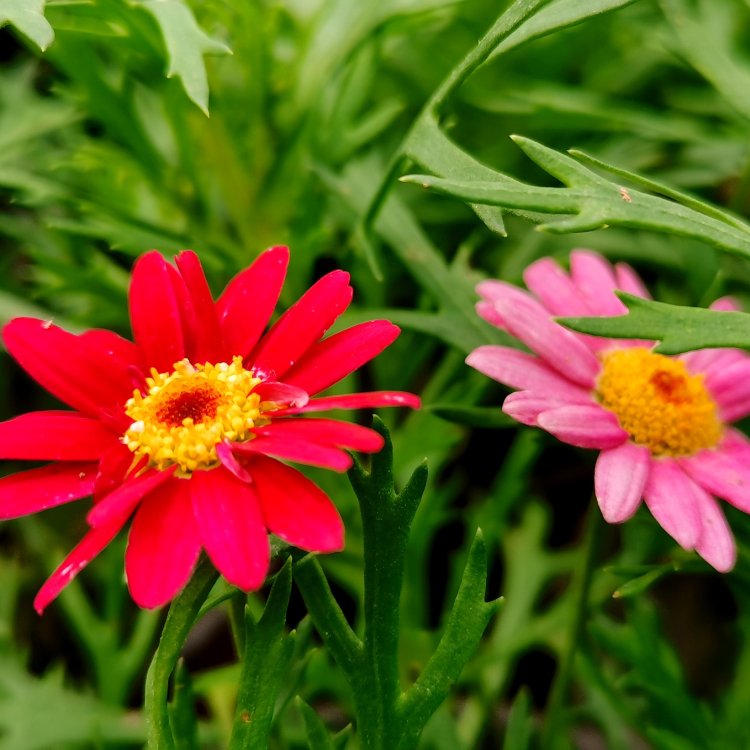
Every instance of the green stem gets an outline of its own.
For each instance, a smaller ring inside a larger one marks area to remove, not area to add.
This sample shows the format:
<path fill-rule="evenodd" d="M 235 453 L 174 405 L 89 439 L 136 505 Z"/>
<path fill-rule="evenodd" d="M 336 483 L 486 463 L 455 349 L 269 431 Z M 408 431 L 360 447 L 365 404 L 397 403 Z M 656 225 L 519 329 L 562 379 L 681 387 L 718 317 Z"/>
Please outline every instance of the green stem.
<path fill-rule="evenodd" d="M 156 652 L 149 668 L 146 680 L 144 710 L 147 723 L 147 737 L 149 750 L 175 750 L 175 742 L 170 724 L 168 700 L 169 696 L 169 682 L 176 665 L 185 641 L 194 623 L 202 605 L 219 575 L 208 559 L 204 557 L 199 563 L 189 583 L 173 602 L 168 613 Z"/>
<path fill-rule="evenodd" d="M 568 637 L 560 656 L 559 664 L 547 704 L 544 724 L 542 729 L 540 747 L 544 750 L 553 750 L 560 746 L 560 730 L 564 708 L 579 643 L 588 607 L 590 588 L 600 526 L 601 517 L 593 501 L 591 501 L 585 536 L 571 594 L 573 610 Z"/>

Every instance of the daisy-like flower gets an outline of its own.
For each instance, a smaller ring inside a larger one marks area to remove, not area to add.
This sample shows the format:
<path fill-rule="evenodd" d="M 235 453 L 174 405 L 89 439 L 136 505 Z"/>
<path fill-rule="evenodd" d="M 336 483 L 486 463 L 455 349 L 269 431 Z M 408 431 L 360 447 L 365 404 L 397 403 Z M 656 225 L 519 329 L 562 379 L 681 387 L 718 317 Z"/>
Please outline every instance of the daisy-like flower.
<path fill-rule="evenodd" d="M 502 410 L 523 424 L 540 427 L 564 442 L 580 447 L 599 450 L 594 477 L 595 494 L 604 517 L 610 523 L 624 522 L 634 514 L 643 499 L 658 523 L 686 550 L 694 550 L 718 571 L 730 571 L 737 557 L 734 541 L 717 496 L 745 512 L 750 512 L 750 440 L 730 424 L 750 413 L 750 356 L 737 349 L 700 350 L 676 358 L 653 352 L 651 342 L 600 338 L 574 333 L 555 323 L 552 316 L 611 316 L 626 313 L 626 308 L 613 292 L 617 289 L 646 298 L 649 294 L 634 271 L 624 263 L 612 266 L 596 253 L 581 250 L 571 253 L 569 275 L 548 257 L 528 266 L 523 277 L 531 295 L 503 281 L 489 280 L 478 285 L 478 315 L 520 340 L 532 353 L 501 346 L 481 346 L 470 354 L 466 363 L 488 376 L 518 391 L 507 396 Z M 730 300 L 719 300 L 713 309 L 735 309 Z"/>
<path fill-rule="evenodd" d="M 92 495 L 94 504 L 86 517 L 91 528 L 38 592 L 33 606 L 41 613 L 75 575 L 108 545 L 133 515 L 124 563 L 132 598 L 143 608 L 164 605 L 186 584 L 202 549 L 229 582 L 248 592 L 263 584 L 269 565 L 268 531 L 302 549 L 329 553 L 342 548 L 345 529 L 329 496 L 284 460 L 344 471 L 353 463 L 346 449 L 372 453 L 382 448 L 382 436 L 365 426 L 305 415 L 330 409 L 420 405 L 416 395 L 398 392 L 374 392 L 312 398 L 375 357 L 398 337 L 399 328 L 385 320 L 368 321 L 322 339 L 323 334 L 347 308 L 353 296 L 347 272 L 334 271 L 318 281 L 264 333 L 281 291 L 290 255 L 286 247 L 273 247 L 233 279 L 215 302 L 195 252 L 180 252 L 173 267 L 157 251 L 144 254 L 134 265 L 129 297 L 134 343 L 104 329 L 73 335 L 48 322 L 27 318 L 13 319 L 2 331 L 7 350 L 36 381 L 75 411 L 39 411 L 0 423 L 0 458 L 56 462 L 0 479 L 0 519 L 22 516 Z"/>

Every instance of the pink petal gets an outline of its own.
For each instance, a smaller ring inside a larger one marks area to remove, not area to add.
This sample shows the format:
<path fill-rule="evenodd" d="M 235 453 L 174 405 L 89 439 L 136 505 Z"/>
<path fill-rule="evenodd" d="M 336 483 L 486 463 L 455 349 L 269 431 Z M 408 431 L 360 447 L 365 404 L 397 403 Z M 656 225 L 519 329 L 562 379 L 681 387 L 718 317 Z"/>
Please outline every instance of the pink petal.
<path fill-rule="evenodd" d="M 601 452 L 597 460 L 595 470 L 595 494 L 604 519 L 610 523 L 621 523 L 630 518 L 638 508 L 649 473 L 651 462 L 651 454 L 647 448 L 626 441 L 618 447 Z"/>
<path fill-rule="evenodd" d="M 644 499 L 652 514 L 665 531 L 671 536 L 685 549 L 694 549 L 700 538 L 702 531 L 702 526 L 695 484 L 673 459 L 663 458 L 651 461 L 651 468 L 643 493 Z"/>
<path fill-rule="evenodd" d="M 224 469 L 220 468 L 206 472 L 195 472 L 191 480 L 191 494 L 193 507 L 203 544 L 210 558 L 228 582 L 246 591 L 255 590 L 263 584 L 268 570 L 270 555 L 268 538 L 258 498 L 252 486 L 240 481 Z"/>
<path fill-rule="evenodd" d="M 123 518 L 123 522 L 129 517 L 138 504 L 145 496 L 170 479 L 176 470 L 176 466 L 167 470 L 161 471 L 149 469 L 134 478 L 129 478 L 120 486 L 107 495 L 91 509 L 87 517 L 87 521 L 93 528 L 109 523 L 115 519 Z"/>
<path fill-rule="evenodd" d="M 556 261 L 551 258 L 543 258 L 536 261 L 526 268 L 523 275 L 525 284 L 536 296 L 553 316 L 589 316 L 594 312 L 578 289 Z"/>
<path fill-rule="evenodd" d="M 184 282 L 192 307 L 195 311 L 195 327 L 191 332 L 192 346 L 188 355 L 193 363 L 231 361 L 231 350 L 227 351 L 224 345 L 218 317 L 209 286 L 199 259 L 195 252 L 187 250 L 176 255 L 175 261 Z"/>
<path fill-rule="evenodd" d="M 277 437 L 273 436 L 255 438 L 247 442 L 233 445 L 233 450 L 236 455 L 248 456 L 260 454 L 291 461 L 331 469 L 342 472 L 351 468 L 352 462 L 351 456 L 340 449 L 322 445 L 302 439 L 286 436 Z"/>
<path fill-rule="evenodd" d="M 567 378 L 586 387 L 592 387 L 601 368 L 600 362 L 588 347 L 574 334 L 553 321 L 548 311 L 528 294 L 505 282 L 495 281 L 487 281 L 477 287 L 492 297 L 492 301 L 505 323 L 509 332 L 518 338 L 530 349 L 544 359 L 547 364 L 561 373 Z"/>
<path fill-rule="evenodd" d="M 120 409 L 133 392 L 128 372 L 113 367 L 97 340 L 90 336 L 75 336 L 49 323 L 29 318 L 16 318 L 6 325 L 3 331 L 4 341 L 9 352 L 16 360 L 38 383 L 55 396 L 75 409 L 96 417 L 102 408 L 115 405 Z"/>
<path fill-rule="evenodd" d="M 713 310 L 730 312 L 739 311 L 743 308 L 740 305 L 737 300 L 730 296 L 725 296 L 714 301 L 709 307 L 709 309 Z"/>
<path fill-rule="evenodd" d="M 575 250 L 570 254 L 571 274 L 574 283 L 586 298 L 595 315 L 610 316 L 624 314 L 627 310 L 626 306 L 615 296 L 614 292 L 619 286 L 611 265 L 599 254 L 586 250 Z"/>
<path fill-rule="evenodd" d="M 95 463 L 63 463 L 49 465 L 21 472 L 0 478 L 0 519 L 11 519 L 37 512 L 76 500 L 92 494 L 97 468 Z"/>
<path fill-rule="evenodd" d="M 259 436 L 272 436 L 280 438 L 289 437 L 364 452 L 377 452 L 383 447 L 384 441 L 382 436 L 374 430 L 352 423 L 328 419 L 310 418 L 302 419 L 287 418 L 276 419 L 269 425 L 254 429 L 254 433 Z"/>
<path fill-rule="evenodd" d="M 617 288 L 635 296 L 645 299 L 651 299 L 651 295 L 641 279 L 631 266 L 622 262 L 616 264 L 614 268 Z"/>
<path fill-rule="evenodd" d="M 687 364 L 692 373 L 705 375 L 721 373 L 725 367 L 745 359 L 747 355 L 742 351 L 738 349 L 726 348 L 718 349 L 704 349 L 686 353 L 680 356 Z"/>
<path fill-rule="evenodd" d="M 102 426 L 101 422 L 88 418 L 76 413 L 60 411 L 46 411 L 29 413 L 0 423 L 0 456 L 4 459 L 73 461 L 89 461 L 98 459 L 117 440 L 117 436 Z"/>
<path fill-rule="evenodd" d="M 492 325 L 504 331 L 507 330 L 504 319 L 496 309 L 493 303 L 485 301 L 479 301 L 475 307 L 476 311 L 479 316 Z"/>
<path fill-rule="evenodd" d="M 274 381 L 264 381 L 254 388 L 253 392 L 260 396 L 262 402 L 269 403 L 275 403 L 281 405 L 288 405 L 292 407 L 304 407 L 309 401 L 309 396 L 307 392 L 296 386 Z"/>
<path fill-rule="evenodd" d="M 137 511 L 130 530 L 125 557 L 125 568 L 128 586 L 134 601 L 141 607 L 150 609 L 161 606 L 169 601 L 183 588 L 190 578 L 201 551 L 201 541 L 190 498 L 190 479 L 172 479 L 146 498 Z"/>
<path fill-rule="evenodd" d="M 724 499 L 744 512 L 750 513 L 750 467 L 739 462 L 733 452 L 719 449 L 705 450 L 687 458 L 680 459 L 681 466 L 697 484 L 710 493 Z"/>
<path fill-rule="evenodd" d="M 135 341 L 143 353 L 144 362 L 148 368 L 153 367 L 162 372 L 170 371 L 175 363 L 184 358 L 185 350 L 180 309 L 168 264 L 158 252 L 152 251 L 143 255 L 136 261 L 132 273 L 129 296 L 131 324 Z"/>
<path fill-rule="evenodd" d="M 110 543 L 121 529 L 125 519 L 117 519 L 117 521 L 89 531 L 46 581 L 37 594 L 33 603 L 34 608 L 40 616 L 44 610 L 77 575 L 92 560 Z"/>
<path fill-rule="evenodd" d="M 544 361 L 532 355 L 509 347 L 490 345 L 486 345 L 477 348 L 466 357 L 466 363 L 480 372 L 497 381 L 512 388 L 527 390 L 544 395 L 574 400 L 578 402 L 591 401 L 590 391 L 568 380 L 548 366 Z"/>
<path fill-rule="evenodd" d="M 250 459 L 251 470 L 267 527 L 273 533 L 293 545 L 309 551 L 330 552 L 341 550 L 344 544 L 344 527 L 338 512 L 328 496 L 312 482 L 294 469 L 272 459 L 258 456 Z"/>
<path fill-rule="evenodd" d="M 253 264 L 232 279 L 216 303 L 217 313 L 229 355 L 246 356 L 258 342 L 275 309 L 284 281 L 289 261 L 289 248 L 280 246 L 271 248 L 260 255 Z"/>
<path fill-rule="evenodd" d="M 329 387 L 377 356 L 398 337 L 400 331 L 398 327 L 386 320 L 374 320 L 357 325 L 327 338 L 312 347 L 284 376 L 284 383 L 298 386 L 313 395 Z"/>
<path fill-rule="evenodd" d="M 555 408 L 541 413 L 537 419 L 538 426 L 547 431 L 562 441 L 578 447 L 605 450 L 617 447 L 627 440 L 630 435 L 620 427 L 615 415 L 595 404 L 578 404 Z"/>
<path fill-rule="evenodd" d="M 545 411 L 576 402 L 564 399 L 542 395 L 532 391 L 517 391 L 508 395 L 503 404 L 502 411 L 520 423 L 530 426 L 537 426 L 537 419 L 540 413 Z M 588 393 L 577 403 L 592 403 L 592 399 Z"/>
<path fill-rule="evenodd" d="M 726 455 L 730 455 L 742 464 L 750 466 L 750 440 L 745 434 L 738 430 L 733 428 L 726 428 L 724 434 L 723 438 L 715 450 L 719 450 Z"/>
<path fill-rule="evenodd" d="M 279 410 L 276 414 L 285 416 L 289 415 L 337 409 L 351 410 L 356 409 L 367 409 L 385 407 L 406 407 L 416 409 L 420 408 L 421 402 L 419 397 L 408 392 L 390 391 L 375 391 L 324 397 L 310 400 L 306 406 Z"/>
<path fill-rule="evenodd" d="M 724 514 L 716 500 L 701 488 L 696 485 L 694 489 L 702 523 L 702 530 L 695 548 L 699 555 L 717 570 L 721 572 L 727 572 L 733 568 L 736 561 L 736 546 L 730 529 Z"/>
<path fill-rule="evenodd" d="M 318 281 L 291 307 L 286 311 L 259 343 L 248 359 L 253 369 L 262 377 L 270 379 L 278 379 L 317 342 L 340 315 L 345 311 L 352 299 L 352 289 L 349 285 L 349 274 L 342 271 L 333 271 Z"/>
<path fill-rule="evenodd" d="M 747 415 L 744 410 L 750 401 L 750 357 L 744 355 L 740 358 L 730 359 L 728 354 L 723 360 L 727 363 L 712 366 L 705 378 L 705 384 L 719 407 L 720 415 L 724 421 L 730 422 Z"/>

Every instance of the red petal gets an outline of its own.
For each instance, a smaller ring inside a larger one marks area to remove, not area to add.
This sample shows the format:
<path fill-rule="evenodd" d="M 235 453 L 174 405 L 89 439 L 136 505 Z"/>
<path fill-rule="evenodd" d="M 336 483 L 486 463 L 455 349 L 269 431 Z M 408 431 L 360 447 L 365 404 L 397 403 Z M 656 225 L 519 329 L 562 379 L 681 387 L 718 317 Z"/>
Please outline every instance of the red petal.
<path fill-rule="evenodd" d="M 387 391 L 348 394 L 311 399 L 306 406 L 279 410 L 276 414 L 280 416 L 337 409 L 353 409 L 386 407 L 397 406 L 418 409 L 421 405 L 420 397 L 407 392 Z"/>
<path fill-rule="evenodd" d="M 289 248 L 280 246 L 271 248 L 260 255 L 252 265 L 232 279 L 217 302 L 216 307 L 228 354 L 246 356 L 258 342 L 273 313 L 283 285 L 289 260 Z"/>
<path fill-rule="evenodd" d="M 97 338 L 89 335 L 76 336 L 48 323 L 30 318 L 16 318 L 4 327 L 3 336 L 7 349 L 20 365 L 41 385 L 51 393 L 72 407 L 89 415 L 96 416 L 102 408 L 116 406 L 120 409 L 132 392 L 129 373 L 114 366 Z"/>
<path fill-rule="evenodd" d="M 42 614 L 43 611 L 87 564 L 95 557 L 109 544 L 119 531 L 124 523 L 124 520 L 94 529 L 90 530 L 43 585 L 34 600 L 33 605 L 38 614 Z"/>
<path fill-rule="evenodd" d="M 233 445 L 233 451 L 246 456 L 257 454 L 269 455 L 278 458 L 295 462 L 332 469 L 336 471 L 346 471 L 352 466 L 352 459 L 350 455 L 339 449 L 287 436 L 271 436 L 257 438 L 245 443 Z"/>
<path fill-rule="evenodd" d="M 263 584 L 268 570 L 270 555 L 268 538 L 258 499 L 255 492 L 250 485 L 240 481 L 222 467 L 206 472 L 195 472 L 191 480 L 191 496 L 195 515 L 203 543 L 208 555 L 227 581 L 245 591 L 257 589 Z"/>
<path fill-rule="evenodd" d="M 377 452 L 383 447 L 384 441 L 381 435 L 373 430 L 359 425 L 336 420 L 311 418 L 307 419 L 290 419 L 276 419 L 269 425 L 255 429 L 254 433 L 259 436 L 288 437 L 302 439 L 324 445 L 330 445 L 365 452 Z"/>
<path fill-rule="evenodd" d="M 274 381 L 266 381 L 255 387 L 254 392 L 260 396 L 262 402 L 271 402 L 288 405 L 294 407 L 303 407 L 308 403 L 309 399 L 307 392 L 298 387 Z"/>
<path fill-rule="evenodd" d="M 134 457 L 131 451 L 123 445 L 118 443 L 110 448 L 103 454 L 99 463 L 97 475 L 95 479 L 93 491 L 95 503 L 100 500 L 124 482 L 126 476 L 131 468 L 134 468 Z"/>
<path fill-rule="evenodd" d="M 360 324 L 327 338 L 311 348 L 284 377 L 284 382 L 301 387 L 311 395 L 324 390 L 378 355 L 398 337 L 401 329 L 386 320 L 377 320 Z"/>
<path fill-rule="evenodd" d="M 164 485 L 145 499 L 135 516 L 130 531 L 125 558 L 125 567 L 129 590 L 134 601 L 143 608 L 156 608 L 168 602 L 187 583 L 201 551 L 200 537 L 190 501 L 189 480 L 175 479 Z"/>
<path fill-rule="evenodd" d="M 261 341 L 248 358 L 251 367 L 264 379 L 279 379 L 312 345 L 316 343 L 351 302 L 353 292 L 349 284 L 349 274 L 342 271 L 333 271 L 318 281 L 291 307 L 285 312 Z"/>
<path fill-rule="evenodd" d="M 117 441 L 117 437 L 99 422 L 76 413 L 60 411 L 31 412 L 0 424 L 0 457 L 6 459 L 68 461 L 91 461 L 99 458 Z"/>
<path fill-rule="evenodd" d="M 154 367 L 160 371 L 170 371 L 174 363 L 184 358 L 185 352 L 180 310 L 168 264 L 158 252 L 152 251 L 142 256 L 137 260 L 133 269 L 129 297 L 131 324 L 135 340 L 143 353 L 145 365 L 149 368 Z"/>
<path fill-rule="evenodd" d="M 109 523 L 115 519 L 122 517 L 123 521 L 128 518 L 143 497 L 171 478 L 176 468 L 176 466 L 164 471 L 148 470 L 134 478 L 129 479 L 105 497 L 91 509 L 87 517 L 87 521 L 91 526 L 96 527 Z"/>
<path fill-rule="evenodd" d="M 96 464 L 88 463 L 63 463 L 50 465 L 14 474 L 0 479 L 0 519 L 15 518 L 47 509 L 90 495 L 92 492 L 97 469 Z"/>
<path fill-rule="evenodd" d="M 310 551 L 331 552 L 341 550 L 344 544 L 344 527 L 338 512 L 328 496 L 312 482 L 294 469 L 272 459 L 258 456 L 248 461 L 267 527 L 270 531 L 289 543 Z"/>
<path fill-rule="evenodd" d="M 198 256 L 195 252 L 187 250 L 182 252 L 176 256 L 175 261 L 183 279 L 195 313 L 195 327 L 192 333 L 193 341 L 193 349 L 189 354 L 191 361 L 200 363 L 208 361 L 214 363 L 226 360 L 226 348 L 223 343 L 219 322 L 212 295 Z"/>

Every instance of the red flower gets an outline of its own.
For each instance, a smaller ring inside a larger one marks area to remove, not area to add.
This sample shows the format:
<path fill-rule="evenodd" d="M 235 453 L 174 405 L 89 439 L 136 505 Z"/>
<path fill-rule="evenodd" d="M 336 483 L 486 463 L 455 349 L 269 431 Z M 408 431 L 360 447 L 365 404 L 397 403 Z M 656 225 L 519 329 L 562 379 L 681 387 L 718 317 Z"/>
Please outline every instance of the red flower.
<path fill-rule="evenodd" d="M 268 531 L 305 550 L 328 552 L 342 549 L 344 532 L 340 517 L 328 496 L 307 478 L 277 458 L 344 471 L 353 463 L 346 449 L 372 453 L 382 448 L 382 438 L 374 431 L 352 423 L 298 415 L 338 408 L 420 405 L 415 395 L 397 392 L 359 393 L 310 399 L 375 357 L 397 337 L 400 329 L 385 319 L 363 323 L 321 340 L 323 335 L 353 299 L 348 273 L 336 270 L 318 281 L 263 334 L 279 297 L 289 259 L 288 248 L 275 247 L 262 254 L 251 266 L 236 276 L 214 303 L 197 255 L 189 250 L 179 254 L 173 267 L 157 252 L 146 253 L 135 263 L 130 290 L 130 315 L 135 344 L 105 329 L 74 335 L 46 322 L 28 318 L 13 319 L 2 331 L 7 350 L 35 380 L 76 411 L 35 412 L 0 423 L 0 456 L 7 459 L 48 460 L 58 462 L 0 479 L 0 518 L 13 518 L 93 495 L 94 504 L 87 517 L 91 529 L 38 592 L 34 605 L 39 613 L 113 539 L 134 513 L 124 564 L 133 599 L 142 607 L 157 607 L 169 601 L 186 583 L 203 548 L 226 580 L 246 591 L 262 585 L 269 565 Z"/>

